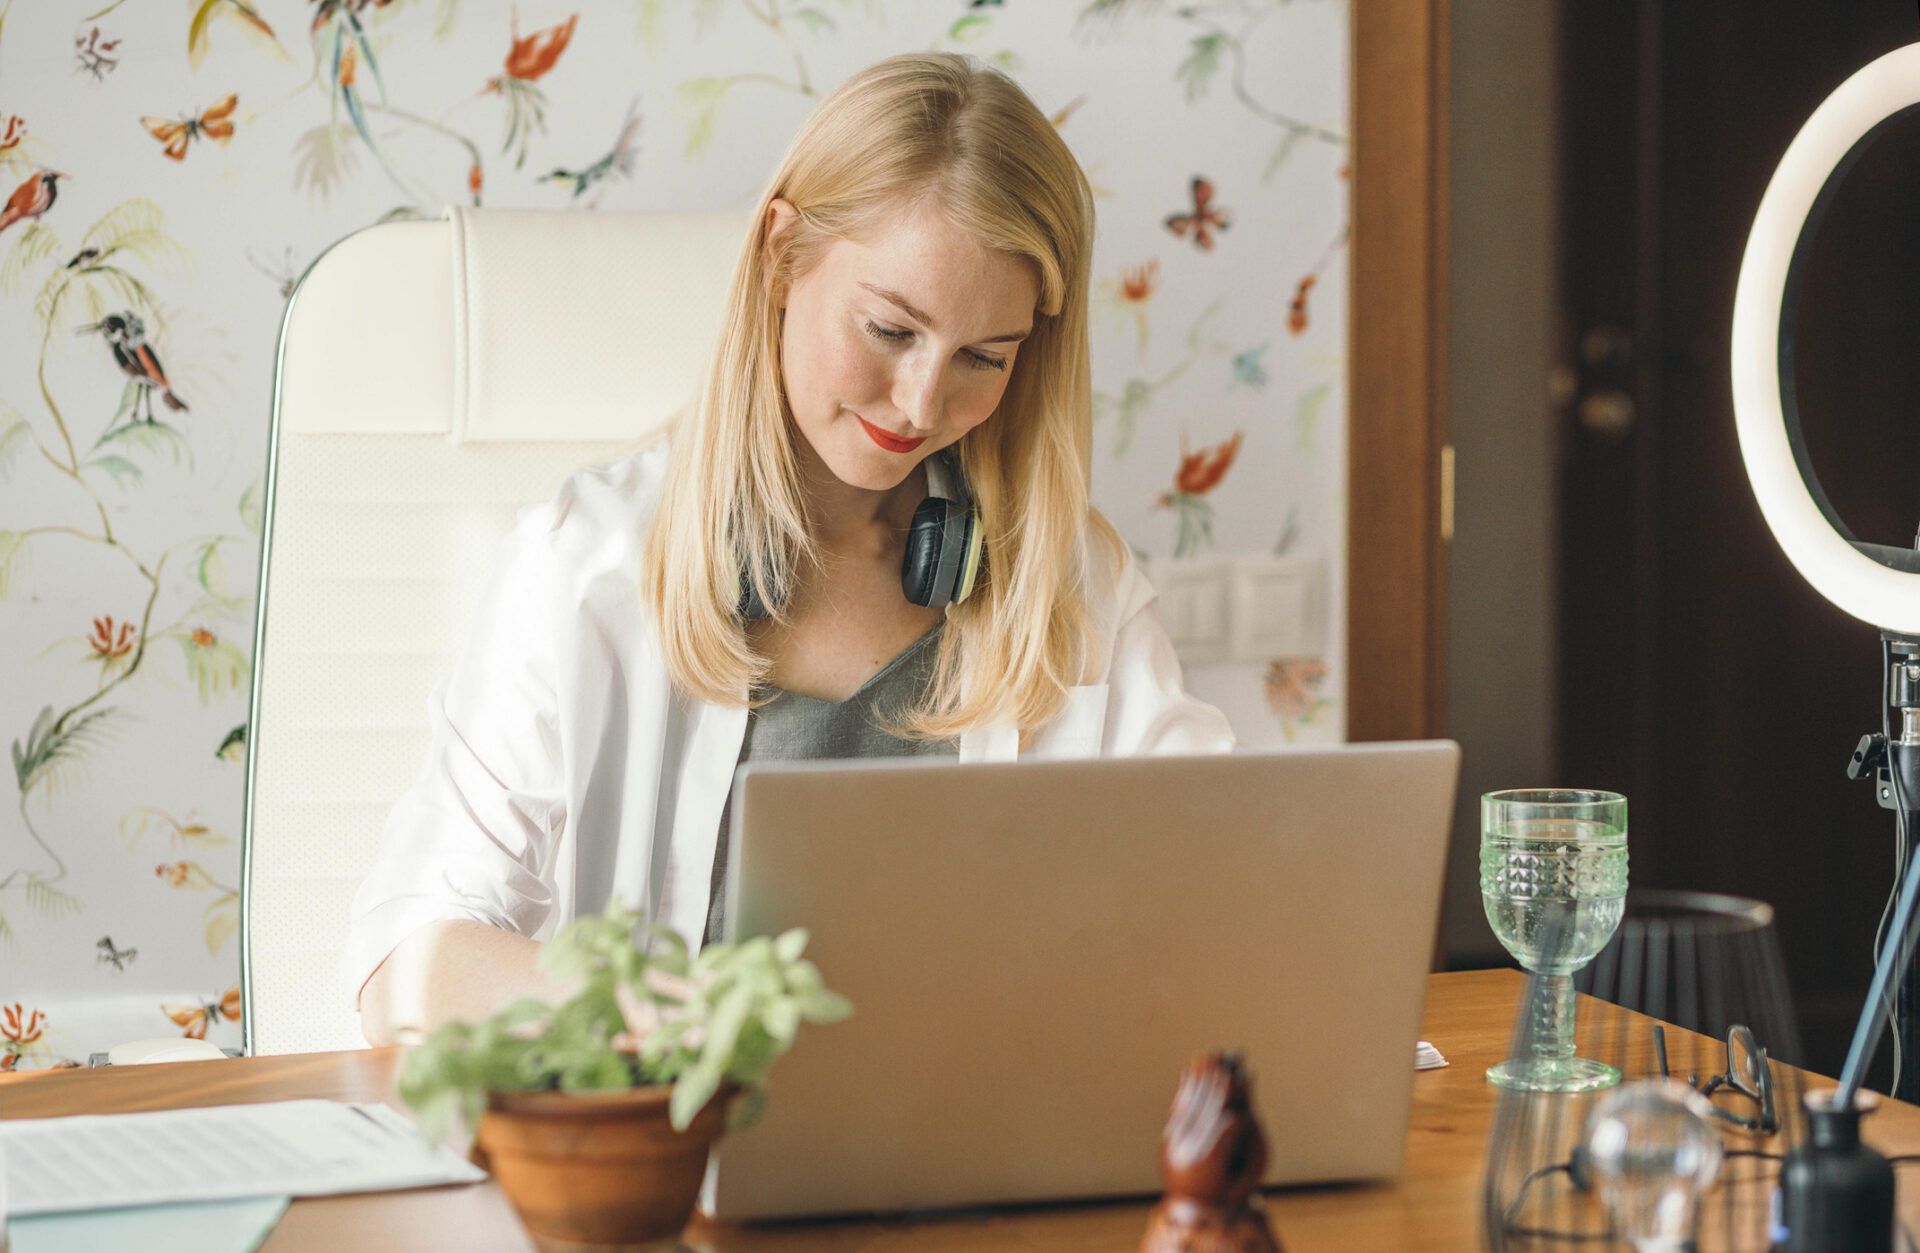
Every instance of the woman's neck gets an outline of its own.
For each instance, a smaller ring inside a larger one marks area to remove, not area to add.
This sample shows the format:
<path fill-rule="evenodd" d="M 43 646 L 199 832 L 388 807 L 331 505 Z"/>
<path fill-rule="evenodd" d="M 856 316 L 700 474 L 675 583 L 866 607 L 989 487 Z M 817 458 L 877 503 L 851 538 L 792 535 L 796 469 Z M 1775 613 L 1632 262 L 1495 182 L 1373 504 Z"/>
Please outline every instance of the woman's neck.
<path fill-rule="evenodd" d="M 896 486 L 882 491 L 855 487 L 838 479 L 803 441 L 797 452 L 803 483 L 807 492 L 813 540 L 828 551 L 864 546 L 878 539 L 897 545 L 910 527 L 914 511 L 927 494 L 925 471 L 919 464 Z"/>

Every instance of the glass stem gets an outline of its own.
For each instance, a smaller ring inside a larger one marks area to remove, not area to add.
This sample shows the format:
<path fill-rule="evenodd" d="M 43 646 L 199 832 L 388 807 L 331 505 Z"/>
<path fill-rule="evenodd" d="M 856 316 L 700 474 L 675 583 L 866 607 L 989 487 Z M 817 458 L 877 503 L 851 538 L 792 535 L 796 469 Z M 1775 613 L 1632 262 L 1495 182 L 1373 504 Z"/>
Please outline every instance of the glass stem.
<path fill-rule="evenodd" d="M 1575 995 L 1571 976 L 1566 974 L 1543 975 L 1543 995 L 1536 1001 L 1533 1025 L 1533 1057 L 1543 1059 L 1561 1059 L 1574 1057 Z"/>

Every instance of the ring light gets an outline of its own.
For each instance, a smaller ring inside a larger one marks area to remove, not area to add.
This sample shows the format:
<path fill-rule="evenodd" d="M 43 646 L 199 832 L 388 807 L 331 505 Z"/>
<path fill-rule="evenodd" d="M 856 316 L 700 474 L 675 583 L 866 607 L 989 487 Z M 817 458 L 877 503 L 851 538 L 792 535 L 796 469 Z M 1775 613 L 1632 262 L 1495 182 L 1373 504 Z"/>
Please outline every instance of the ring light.
<path fill-rule="evenodd" d="M 1858 542 L 1839 518 L 1821 486 L 1805 450 L 1794 382 L 1794 332 L 1802 266 L 1825 207 L 1852 164 L 1887 124 L 1920 106 L 1920 43 L 1884 55 L 1852 75 L 1814 112 L 1787 150 L 1761 200 L 1743 259 L 1735 295 L 1731 344 L 1732 396 L 1738 437 L 1746 471 L 1767 524 L 1794 567 L 1824 597 L 1850 615 L 1887 630 L 1920 636 L 1920 551 Z"/>

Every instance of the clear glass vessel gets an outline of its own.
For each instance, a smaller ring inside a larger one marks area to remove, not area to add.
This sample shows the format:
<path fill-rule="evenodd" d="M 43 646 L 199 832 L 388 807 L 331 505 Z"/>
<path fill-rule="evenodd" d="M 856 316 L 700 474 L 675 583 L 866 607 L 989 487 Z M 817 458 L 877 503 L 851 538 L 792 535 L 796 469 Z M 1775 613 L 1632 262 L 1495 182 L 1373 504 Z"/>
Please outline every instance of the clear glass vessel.
<path fill-rule="evenodd" d="M 1480 863 L 1483 906 L 1494 934 L 1523 967 L 1545 978 L 1548 994 L 1537 1001 L 1529 1056 L 1510 1058 L 1488 1070 L 1488 1079 L 1499 1086 L 1529 1090 L 1563 1092 L 1593 1091 L 1619 1082 L 1619 1071 L 1607 1064 L 1574 1056 L 1575 998 L 1571 976 L 1598 955 L 1621 921 L 1628 875 L 1626 798 L 1611 792 L 1571 790 L 1517 790 L 1490 793 L 1483 796 Z"/>

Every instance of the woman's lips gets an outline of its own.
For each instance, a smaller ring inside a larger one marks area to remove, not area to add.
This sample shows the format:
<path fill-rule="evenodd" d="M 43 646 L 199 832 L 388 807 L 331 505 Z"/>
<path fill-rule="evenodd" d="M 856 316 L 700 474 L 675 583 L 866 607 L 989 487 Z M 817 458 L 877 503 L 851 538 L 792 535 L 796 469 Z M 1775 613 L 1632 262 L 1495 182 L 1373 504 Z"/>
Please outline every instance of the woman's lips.
<path fill-rule="evenodd" d="M 900 453 L 910 452 L 924 442 L 926 437 L 903 439 L 874 426 L 856 414 L 856 418 L 867 435 L 878 445 L 889 452 Z"/>

